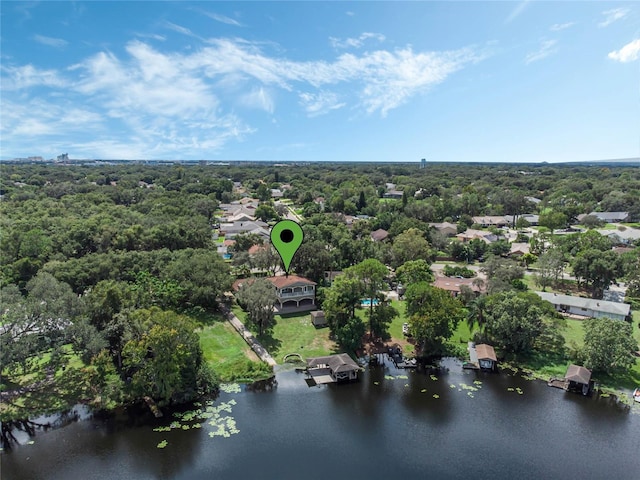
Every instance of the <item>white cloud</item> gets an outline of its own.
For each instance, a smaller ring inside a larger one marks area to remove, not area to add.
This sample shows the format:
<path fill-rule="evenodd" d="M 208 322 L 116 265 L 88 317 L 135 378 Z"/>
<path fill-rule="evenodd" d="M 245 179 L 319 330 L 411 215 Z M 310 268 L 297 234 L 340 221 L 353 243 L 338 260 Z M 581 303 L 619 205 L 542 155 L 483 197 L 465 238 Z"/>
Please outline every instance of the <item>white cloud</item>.
<path fill-rule="evenodd" d="M 190 29 L 174 23 L 167 21 L 166 20 L 163 24 L 164 27 L 174 31 L 181 34 L 192 37 L 198 38 L 199 37 L 190 30 Z"/>
<path fill-rule="evenodd" d="M 521 14 L 523 13 L 526 8 L 527 8 L 530 2 L 530 0 L 525 0 L 521 2 L 520 2 L 511 12 L 507 18 L 506 17 L 505 23 L 509 23 L 511 22 Z"/>
<path fill-rule="evenodd" d="M 211 12 L 206 11 L 201 9 L 193 9 L 196 11 L 218 22 L 234 26 L 243 27 L 244 25 L 240 22 L 234 19 L 227 16 Z"/>
<path fill-rule="evenodd" d="M 274 113 L 278 90 L 289 96 L 294 95 L 301 109 L 309 116 L 317 116 L 346 106 L 382 116 L 443 81 L 451 74 L 485 57 L 474 48 L 435 52 L 415 52 L 411 47 L 357 53 L 344 53 L 332 59 L 299 61 L 285 58 L 278 46 L 241 40 L 242 39 L 210 39 L 193 51 L 160 50 L 138 39 L 126 43 L 124 56 L 103 50 L 75 64 L 60 69 L 65 72 L 64 79 L 57 70 L 42 70 L 32 65 L 2 66 L 3 104 L 2 132 L 4 138 L 30 137 L 34 146 L 40 139 L 56 150 L 73 152 L 77 156 L 111 158 L 188 158 L 194 155 L 202 157 L 220 150 L 226 143 L 241 140 L 255 131 L 233 108 L 239 105 Z M 3 150 L 14 153 L 18 139 L 3 143 Z M 7 115 L 5 105 L 11 106 L 13 114 Z M 364 39 L 377 38 L 375 34 L 367 34 Z"/>
<path fill-rule="evenodd" d="M 156 34 L 150 34 L 136 33 L 137 38 L 147 38 L 159 41 L 165 41 L 166 37 L 162 35 Z"/>
<path fill-rule="evenodd" d="M 634 61 L 640 58 L 640 38 L 634 40 L 627 44 L 617 51 L 613 51 L 608 54 L 608 58 L 622 63 L 626 63 Z"/>
<path fill-rule="evenodd" d="M 340 109 L 347 104 L 343 102 L 340 102 L 337 95 L 331 92 L 321 91 L 317 93 L 310 93 L 304 92 L 299 94 L 299 103 L 306 111 L 309 117 L 313 117 L 327 113 L 333 110 Z"/>
<path fill-rule="evenodd" d="M 275 108 L 275 103 L 270 93 L 265 88 L 261 87 L 259 88 L 254 88 L 248 93 L 243 95 L 240 99 L 240 103 L 247 108 L 260 109 L 272 114 Z"/>
<path fill-rule="evenodd" d="M 525 58 L 525 64 L 529 64 L 543 59 L 556 52 L 558 48 L 552 48 L 557 44 L 557 40 L 542 40 L 540 47 L 537 51 L 529 53 Z"/>
<path fill-rule="evenodd" d="M 330 44 L 335 48 L 341 49 L 352 48 L 361 48 L 366 40 L 373 39 L 379 42 L 383 42 L 385 40 L 385 36 L 381 34 L 377 33 L 365 32 L 357 38 L 351 38 L 341 39 L 333 37 L 329 37 Z"/>
<path fill-rule="evenodd" d="M 627 16 L 630 10 L 626 8 L 618 8 L 604 11 L 601 14 L 605 16 L 605 20 L 604 20 L 597 25 L 601 28 L 606 27 L 619 20 Z"/>
<path fill-rule="evenodd" d="M 39 69 L 30 64 L 18 67 L 12 66 L 1 66 L 2 76 L 2 86 L 3 90 L 20 90 L 38 86 L 55 87 L 65 87 L 66 81 L 60 77 L 57 71 L 52 69 L 44 70 Z"/>
<path fill-rule="evenodd" d="M 576 24 L 574 23 L 576 22 L 565 22 L 567 23 L 555 24 L 550 27 L 550 30 L 555 32 L 564 30 L 571 27 Z"/>
<path fill-rule="evenodd" d="M 44 45 L 49 46 L 56 48 L 60 48 L 65 47 L 68 43 L 66 40 L 62 39 L 45 36 L 37 34 L 33 37 L 35 41 Z"/>

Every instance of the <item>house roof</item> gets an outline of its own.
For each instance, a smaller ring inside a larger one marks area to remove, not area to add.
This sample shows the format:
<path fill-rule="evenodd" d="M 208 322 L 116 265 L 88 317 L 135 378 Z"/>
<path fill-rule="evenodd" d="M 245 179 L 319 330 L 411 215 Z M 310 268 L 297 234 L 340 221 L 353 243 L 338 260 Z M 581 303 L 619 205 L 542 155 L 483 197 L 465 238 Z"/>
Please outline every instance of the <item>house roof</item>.
<path fill-rule="evenodd" d="M 314 318 L 324 318 L 325 316 L 325 315 L 324 311 L 320 310 L 316 311 L 312 311 L 310 315 Z"/>
<path fill-rule="evenodd" d="M 613 314 L 619 316 L 627 316 L 630 312 L 630 304 L 574 296 L 545 292 L 534 292 L 544 300 L 548 301 L 555 305 L 563 305 L 587 309 L 605 314 Z"/>
<path fill-rule="evenodd" d="M 523 255 L 530 252 L 530 245 L 527 243 L 519 243 L 513 242 L 511 246 L 509 254 L 511 255 L 516 254 L 521 254 Z"/>
<path fill-rule="evenodd" d="M 287 275 L 289 276 L 284 276 L 266 277 L 276 288 L 282 288 L 297 285 L 316 285 L 316 283 L 304 277 L 299 276 L 295 275 Z"/>
<path fill-rule="evenodd" d="M 589 384 L 591 377 L 591 371 L 586 368 L 582 366 L 571 364 L 568 368 L 565 377 L 568 380 L 578 383 L 585 384 Z"/>
<path fill-rule="evenodd" d="M 592 212 L 588 214 L 594 216 L 601 220 L 609 222 L 614 221 L 621 221 L 625 220 L 629 216 L 629 212 Z"/>
<path fill-rule="evenodd" d="M 381 241 L 387 238 L 389 234 L 386 230 L 382 229 L 378 229 L 370 233 L 372 240 L 377 241 Z"/>
<path fill-rule="evenodd" d="M 359 365 L 346 353 L 332 355 L 307 359 L 307 364 L 308 368 L 315 368 L 319 365 L 328 365 L 331 370 L 336 373 L 354 371 L 360 369 Z"/>
<path fill-rule="evenodd" d="M 508 223 L 504 216 L 474 216 L 472 218 L 473 222 L 478 224 L 485 225 L 505 225 Z"/>
<path fill-rule="evenodd" d="M 248 250 L 249 255 L 253 255 L 256 254 L 261 251 L 266 249 L 267 247 L 266 245 L 262 244 L 253 244 Z"/>
<path fill-rule="evenodd" d="M 476 348 L 477 358 L 480 360 L 488 360 L 497 361 L 497 359 L 493 346 L 486 344 L 480 344 L 475 347 Z"/>
<path fill-rule="evenodd" d="M 443 222 L 439 223 L 429 223 L 429 226 L 433 226 L 436 230 L 453 229 L 454 232 L 457 231 L 457 225 L 449 222 Z"/>
<path fill-rule="evenodd" d="M 433 284 L 433 286 L 449 291 L 456 292 L 460 292 L 463 285 L 468 287 L 472 289 L 473 291 L 478 292 L 482 291 L 482 289 L 474 284 L 474 278 L 459 278 L 447 277 L 441 276 L 436 278 Z"/>
<path fill-rule="evenodd" d="M 486 242 L 486 243 L 490 243 L 497 240 L 497 236 L 488 231 L 472 229 L 468 229 L 464 232 L 456 235 L 456 237 L 462 240 L 466 239 L 470 240 L 478 238 Z"/>

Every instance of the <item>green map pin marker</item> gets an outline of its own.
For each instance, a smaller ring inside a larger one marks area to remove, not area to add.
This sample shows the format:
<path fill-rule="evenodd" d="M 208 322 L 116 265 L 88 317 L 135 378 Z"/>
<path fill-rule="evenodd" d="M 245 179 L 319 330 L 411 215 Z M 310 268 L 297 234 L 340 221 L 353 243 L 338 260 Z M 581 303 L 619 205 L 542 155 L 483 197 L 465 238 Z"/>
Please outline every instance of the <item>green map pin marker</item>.
<path fill-rule="evenodd" d="M 304 237 L 303 231 L 299 224 L 291 220 L 282 220 L 275 224 L 271 231 L 270 237 L 273 245 L 279 254 L 283 262 L 286 274 L 288 275 L 291 261 L 293 257 L 301 245 Z"/>

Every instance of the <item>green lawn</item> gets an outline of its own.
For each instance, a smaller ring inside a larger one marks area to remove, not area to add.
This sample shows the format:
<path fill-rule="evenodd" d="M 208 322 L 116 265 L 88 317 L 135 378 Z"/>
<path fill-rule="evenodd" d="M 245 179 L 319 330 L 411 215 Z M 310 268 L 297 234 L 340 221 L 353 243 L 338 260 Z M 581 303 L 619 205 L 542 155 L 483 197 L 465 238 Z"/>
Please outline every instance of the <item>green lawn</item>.
<path fill-rule="evenodd" d="M 319 328 L 314 327 L 311 322 L 310 312 L 282 315 L 275 315 L 275 322 L 272 328 L 261 336 L 257 335 L 257 331 L 246 318 L 246 313 L 237 305 L 233 305 L 232 310 L 250 331 L 254 333 L 260 342 L 278 363 L 282 365 L 284 356 L 291 353 L 299 353 L 303 358 L 327 355 L 339 352 L 339 348 L 335 342 L 329 338 L 330 332 L 329 327 Z"/>
<path fill-rule="evenodd" d="M 272 373 L 270 368 L 259 360 L 257 356 L 227 321 L 219 321 L 205 327 L 198 332 L 205 359 L 219 377 L 222 382 L 239 381 L 254 381 L 270 377 Z"/>

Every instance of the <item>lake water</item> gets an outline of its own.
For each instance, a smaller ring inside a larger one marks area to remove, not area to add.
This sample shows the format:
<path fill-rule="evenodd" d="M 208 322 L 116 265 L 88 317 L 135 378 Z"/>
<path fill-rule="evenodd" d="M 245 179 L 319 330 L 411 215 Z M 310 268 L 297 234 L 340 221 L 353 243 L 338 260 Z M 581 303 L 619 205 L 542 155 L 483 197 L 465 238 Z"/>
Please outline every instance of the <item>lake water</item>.
<path fill-rule="evenodd" d="M 303 374 L 287 371 L 278 373 L 276 389 L 222 394 L 214 403 L 229 408 L 220 415 L 235 419 L 229 438 L 208 435 L 214 429 L 203 421 L 200 429 L 153 432 L 153 426 L 167 425 L 171 419 L 128 418 L 88 419 L 36 436 L 32 445 L 22 445 L 1 456 L 3 480 L 72 479 L 283 479 L 448 478 L 452 479 L 485 478 L 640 479 L 640 408 L 620 407 L 613 399 L 587 398 L 548 387 L 543 382 L 526 380 L 519 374 L 494 374 L 462 370 L 458 361 L 448 361 L 449 371 L 431 374 L 398 370 L 389 364 L 364 373 L 359 383 L 308 388 Z M 164 450 L 156 447 L 163 439 L 168 442 Z"/>

